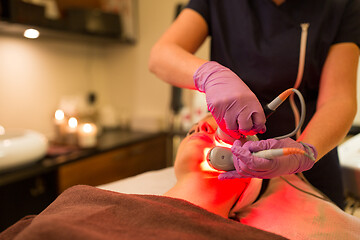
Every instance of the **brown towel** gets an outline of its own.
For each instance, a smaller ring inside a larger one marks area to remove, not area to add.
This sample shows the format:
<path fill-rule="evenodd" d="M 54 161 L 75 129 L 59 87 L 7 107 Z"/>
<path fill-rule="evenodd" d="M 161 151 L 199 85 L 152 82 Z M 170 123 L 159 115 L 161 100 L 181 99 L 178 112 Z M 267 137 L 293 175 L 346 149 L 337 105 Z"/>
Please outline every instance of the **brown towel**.
<path fill-rule="evenodd" d="M 209 212 L 201 208 L 183 200 L 151 195 L 142 195 L 124 194 L 107 191 L 88 186 L 79 185 L 68 189 L 63 193 L 39 215 L 25 217 L 0 234 L 0 239 L 62 239 L 88 239 L 127 239 L 131 240 L 150 239 L 217 239 L 286 239 L 280 236 L 254 228 Z"/>

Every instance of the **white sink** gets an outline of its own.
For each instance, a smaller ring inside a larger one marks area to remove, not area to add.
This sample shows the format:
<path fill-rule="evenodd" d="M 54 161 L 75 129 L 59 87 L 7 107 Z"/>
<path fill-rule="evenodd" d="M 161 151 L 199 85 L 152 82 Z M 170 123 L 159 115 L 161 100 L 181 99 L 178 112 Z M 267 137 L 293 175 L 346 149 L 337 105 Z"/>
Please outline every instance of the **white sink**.
<path fill-rule="evenodd" d="M 0 170 L 8 168 L 15 167 L 20 165 L 30 163 L 39 160 L 46 155 L 48 147 L 48 141 L 44 135 L 32 130 L 12 129 L 8 129 L 4 130 L 3 127 L 0 132 Z"/>

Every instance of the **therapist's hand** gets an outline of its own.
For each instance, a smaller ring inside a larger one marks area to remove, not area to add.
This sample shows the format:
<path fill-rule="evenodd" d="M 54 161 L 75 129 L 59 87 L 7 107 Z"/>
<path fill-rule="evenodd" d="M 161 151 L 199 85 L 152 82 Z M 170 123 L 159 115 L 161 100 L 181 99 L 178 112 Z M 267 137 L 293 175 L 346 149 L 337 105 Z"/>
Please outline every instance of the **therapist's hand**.
<path fill-rule="evenodd" d="M 219 176 L 219 179 L 244 178 L 258 178 L 267 179 L 289 174 L 293 174 L 311 169 L 316 162 L 304 154 L 295 154 L 284 156 L 276 157 L 272 159 L 267 159 L 254 156 L 252 153 L 257 152 L 262 150 L 284 148 L 299 148 L 306 151 L 308 154 L 316 159 L 318 153 L 313 145 L 297 142 L 290 138 L 286 138 L 279 140 L 271 139 L 259 141 L 249 141 L 243 144 L 238 140 L 235 141 L 231 149 L 233 154 L 233 159 L 236 170 L 231 172 L 223 173 Z"/>
<path fill-rule="evenodd" d="M 194 74 L 194 80 L 196 88 L 201 92 L 205 92 L 208 108 L 214 117 L 220 128 L 229 135 L 236 139 L 240 138 L 241 134 L 248 135 L 252 135 L 265 132 L 266 128 L 265 125 L 266 119 L 261 105 L 255 95 L 237 75 L 229 69 L 215 62 L 211 61 L 202 65 Z"/>

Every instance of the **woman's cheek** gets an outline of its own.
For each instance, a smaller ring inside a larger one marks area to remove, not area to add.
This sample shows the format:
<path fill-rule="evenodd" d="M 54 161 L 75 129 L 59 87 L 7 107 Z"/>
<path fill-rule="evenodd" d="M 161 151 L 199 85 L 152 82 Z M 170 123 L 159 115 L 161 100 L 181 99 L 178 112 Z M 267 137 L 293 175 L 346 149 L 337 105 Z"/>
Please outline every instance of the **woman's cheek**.
<path fill-rule="evenodd" d="M 197 171 L 200 169 L 200 165 L 204 158 L 204 150 L 209 148 L 204 147 L 204 144 L 197 144 L 193 143 L 195 144 L 188 144 L 180 145 L 178 151 L 176 158 L 175 164 L 176 168 L 180 170 L 181 168 L 181 172 L 188 171 Z"/>

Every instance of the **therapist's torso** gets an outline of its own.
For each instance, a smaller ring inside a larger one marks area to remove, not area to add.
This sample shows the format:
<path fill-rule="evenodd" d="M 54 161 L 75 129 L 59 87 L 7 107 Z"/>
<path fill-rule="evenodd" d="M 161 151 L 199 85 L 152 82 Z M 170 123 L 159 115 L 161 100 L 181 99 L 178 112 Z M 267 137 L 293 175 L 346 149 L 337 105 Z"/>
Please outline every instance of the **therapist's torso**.
<path fill-rule="evenodd" d="M 288 0 L 278 6 L 270 0 L 191 0 L 188 6 L 201 14 L 207 22 L 211 39 L 211 59 L 231 69 L 243 80 L 256 95 L 262 104 L 268 103 L 283 91 L 294 86 L 298 71 L 301 31 L 300 23 L 309 23 L 304 73 L 299 89 L 304 96 L 307 106 L 305 125 L 310 120 L 315 110 L 321 72 L 329 50 L 332 44 L 352 39 L 351 33 L 346 32 L 343 15 L 350 15 L 349 5 L 353 4 L 354 0 Z M 291 108 L 287 101 L 267 121 L 267 132 L 259 137 L 264 139 L 284 135 L 294 130 L 295 124 Z M 355 16 L 351 16 L 345 21 L 349 21 Z"/>

